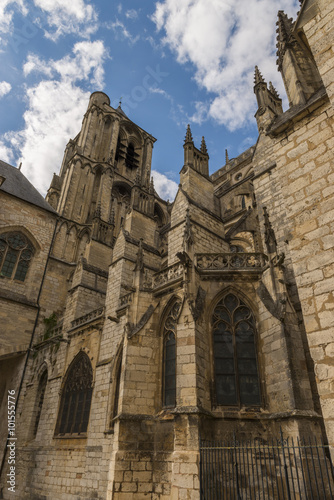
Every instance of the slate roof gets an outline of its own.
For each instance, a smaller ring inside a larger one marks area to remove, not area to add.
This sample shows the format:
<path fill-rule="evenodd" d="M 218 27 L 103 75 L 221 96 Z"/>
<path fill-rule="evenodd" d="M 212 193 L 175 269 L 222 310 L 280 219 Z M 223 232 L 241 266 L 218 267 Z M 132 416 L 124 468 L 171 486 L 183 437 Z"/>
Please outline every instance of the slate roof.
<path fill-rule="evenodd" d="M 53 213 L 57 213 L 45 200 L 41 194 L 36 189 L 21 172 L 18 168 L 12 166 L 0 160 L 0 176 L 5 179 L 0 186 L 0 190 L 41 208 Z"/>

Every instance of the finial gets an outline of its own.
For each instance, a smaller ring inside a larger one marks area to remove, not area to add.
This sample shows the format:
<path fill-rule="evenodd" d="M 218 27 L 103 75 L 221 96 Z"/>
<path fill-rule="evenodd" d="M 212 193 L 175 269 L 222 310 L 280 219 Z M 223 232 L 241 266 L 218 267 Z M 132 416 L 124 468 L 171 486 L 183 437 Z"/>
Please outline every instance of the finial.
<path fill-rule="evenodd" d="M 193 140 L 190 126 L 188 123 L 187 128 L 185 139 L 184 143 L 185 141 L 185 143 L 189 142 L 193 143 Z"/>
<path fill-rule="evenodd" d="M 275 98 L 280 99 L 279 95 L 277 91 L 273 85 L 271 81 L 269 83 L 269 90 L 273 95 Z"/>
<path fill-rule="evenodd" d="M 202 153 L 207 154 L 207 150 L 206 143 L 203 135 L 202 138 L 201 147 L 200 149 Z"/>
<path fill-rule="evenodd" d="M 259 66 L 255 66 L 254 83 L 254 85 L 257 85 L 259 83 L 265 83 L 265 81 L 258 67 Z"/>
<path fill-rule="evenodd" d="M 225 163 L 226 165 L 229 161 L 228 151 L 229 150 L 225 149 Z"/>
<path fill-rule="evenodd" d="M 18 168 L 19 171 L 21 171 L 22 163 L 21 161 Z"/>
<path fill-rule="evenodd" d="M 119 102 L 119 107 L 121 107 L 122 101 L 122 97 L 121 95 Z"/>
<path fill-rule="evenodd" d="M 152 194 L 154 193 L 154 180 L 152 175 L 150 182 L 149 192 Z"/>
<path fill-rule="evenodd" d="M 276 43 L 277 51 L 276 53 L 277 57 L 276 63 L 280 72 L 282 68 L 283 57 L 285 53 L 288 44 L 293 37 L 292 33 L 293 27 L 293 19 L 288 17 L 281 9 L 278 13 L 278 19 L 276 23 L 277 27 L 276 31 L 277 35 L 277 45 Z"/>

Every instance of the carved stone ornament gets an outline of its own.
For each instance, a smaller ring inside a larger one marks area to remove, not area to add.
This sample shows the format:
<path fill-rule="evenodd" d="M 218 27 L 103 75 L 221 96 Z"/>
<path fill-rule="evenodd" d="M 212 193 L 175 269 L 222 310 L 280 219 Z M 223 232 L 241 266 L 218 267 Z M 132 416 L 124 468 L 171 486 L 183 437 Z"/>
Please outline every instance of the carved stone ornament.
<path fill-rule="evenodd" d="M 206 291 L 199 286 L 197 294 L 195 301 L 195 305 L 193 300 L 188 300 L 189 305 L 191 312 L 192 315 L 195 322 L 200 318 L 203 312 L 205 304 Z"/>
<path fill-rule="evenodd" d="M 189 209 L 188 207 L 186 211 L 185 222 L 185 227 L 183 237 L 183 245 L 185 249 L 186 250 L 190 248 L 193 244 L 194 242 L 190 219 L 189 213 Z"/>
<path fill-rule="evenodd" d="M 139 322 L 135 325 L 134 324 L 129 322 L 125 324 L 125 329 L 127 336 L 129 339 L 139 332 L 147 323 L 151 317 L 154 311 L 158 306 L 159 302 L 155 305 L 151 304 L 141 318 Z"/>
<path fill-rule="evenodd" d="M 269 254 L 276 253 L 277 249 L 277 243 L 275 233 L 270 222 L 268 213 L 266 207 L 263 207 L 264 215 L 265 237 L 265 241 L 267 249 L 267 250 Z"/>

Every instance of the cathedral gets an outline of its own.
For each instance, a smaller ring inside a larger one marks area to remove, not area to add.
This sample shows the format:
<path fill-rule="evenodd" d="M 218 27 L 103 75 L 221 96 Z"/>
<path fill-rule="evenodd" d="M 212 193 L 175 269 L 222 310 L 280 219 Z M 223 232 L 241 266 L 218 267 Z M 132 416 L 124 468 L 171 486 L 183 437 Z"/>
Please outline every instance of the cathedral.
<path fill-rule="evenodd" d="M 173 203 L 159 198 L 151 176 L 152 151 L 156 139 L 129 118 L 120 107 L 112 109 L 108 95 L 97 91 L 91 95 L 79 134 L 67 144 L 59 173 L 54 174 L 45 200 L 19 170 L 0 160 L 0 329 L 1 471 L 0 498 L 30 500 L 168 500 L 334 498 L 331 460 L 334 456 L 334 127 L 334 3 L 323 0 L 303 0 L 295 21 L 279 10 L 277 24 L 277 63 L 290 104 L 285 112 L 276 90 L 256 66 L 254 81 L 258 142 L 237 157 L 222 159 L 223 166 L 211 175 L 205 138 L 195 146 L 190 126 L 186 130 L 178 191 Z M 292 461 L 298 450 L 292 446 L 272 469 L 269 456 L 260 453 L 278 437 L 298 443 L 311 437 L 324 444 L 313 460 L 318 497 L 304 478 L 309 467 L 303 458 L 288 469 L 284 459 Z M 245 448 L 237 448 L 231 469 L 225 472 L 225 454 L 219 463 L 220 451 L 231 447 L 217 446 L 212 461 L 203 443 L 224 442 L 255 442 L 260 473 L 248 482 L 253 464 L 247 460 L 239 470 L 237 462 L 245 456 Z M 327 466 L 320 489 L 321 461 Z"/>

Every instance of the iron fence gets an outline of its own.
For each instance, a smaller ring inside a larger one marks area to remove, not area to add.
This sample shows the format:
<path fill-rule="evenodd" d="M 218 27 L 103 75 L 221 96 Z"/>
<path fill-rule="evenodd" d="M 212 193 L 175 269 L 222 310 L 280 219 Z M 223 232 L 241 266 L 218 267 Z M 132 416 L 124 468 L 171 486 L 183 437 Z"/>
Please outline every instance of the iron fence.
<path fill-rule="evenodd" d="M 219 441 L 200 441 L 200 472 L 201 500 L 334 500 L 333 467 L 328 446 L 318 442 L 315 438 L 302 439 L 284 438 L 282 434 L 279 439 L 273 439 L 265 443 L 259 440 L 238 442 L 235 437 L 231 440 Z"/>

